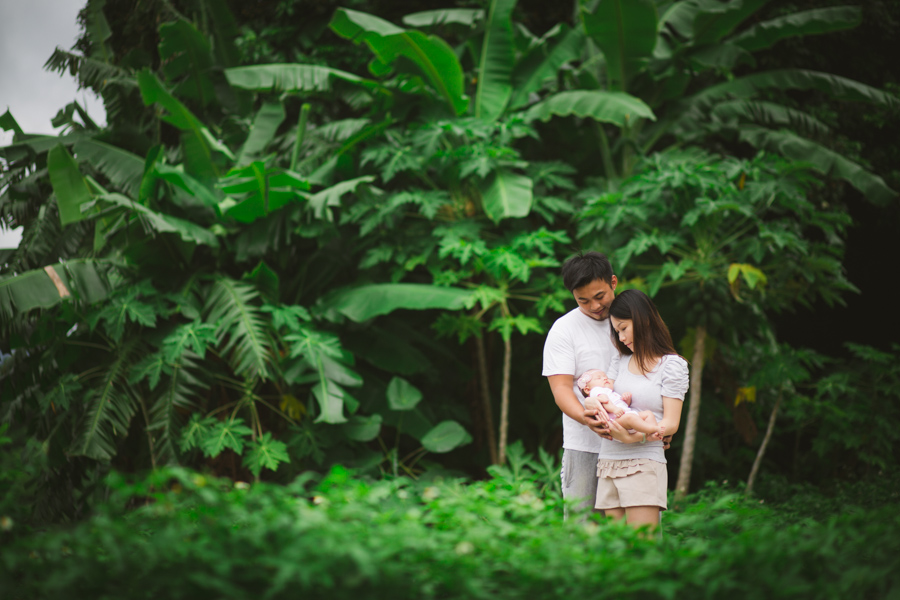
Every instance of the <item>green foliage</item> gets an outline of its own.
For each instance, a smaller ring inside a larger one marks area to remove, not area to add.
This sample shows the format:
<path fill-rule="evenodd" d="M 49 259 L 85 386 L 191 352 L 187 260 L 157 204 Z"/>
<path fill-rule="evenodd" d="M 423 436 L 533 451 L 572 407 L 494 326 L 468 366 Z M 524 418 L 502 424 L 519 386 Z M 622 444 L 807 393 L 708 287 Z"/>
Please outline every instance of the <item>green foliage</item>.
<path fill-rule="evenodd" d="M 726 486 L 708 486 L 677 509 L 664 514 L 662 538 L 645 537 L 629 527 L 601 519 L 563 521 L 558 491 L 541 488 L 543 466 L 511 447 L 509 467 L 493 467 L 493 477 L 484 481 L 387 479 L 373 482 L 336 467 L 321 479 L 305 474 L 286 486 L 223 480 L 178 468 L 161 470 L 134 481 L 114 473 L 104 482 L 109 498 L 88 521 L 74 526 L 27 535 L 18 521 L 0 531 L 0 585 L 14 597 L 169 597 L 288 598 L 298 594 L 339 598 L 556 598 L 592 588 L 602 597 L 632 598 L 717 597 L 733 595 L 750 598 L 842 598 L 855 595 L 890 597 L 898 588 L 898 521 L 892 501 L 867 506 L 829 503 L 829 498 L 806 490 L 793 506 L 743 501 Z M 876 496 L 888 498 L 884 479 Z"/>
<path fill-rule="evenodd" d="M 430 453 L 458 466 L 457 449 L 473 444 L 465 469 L 483 470 L 487 418 L 499 403 L 534 394 L 541 336 L 568 298 L 555 272 L 576 246 L 615 248 L 616 267 L 638 273 L 628 282 L 661 293 L 678 282 L 701 282 L 704 293 L 685 298 L 695 311 L 727 324 L 734 315 L 704 309 L 722 304 L 758 323 L 762 299 L 776 309 L 821 298 L 834 303 L 852 289 L 839 266 L 847 220 L 836 203 L 826 205 L 805 168 L 764 155 L 748 160 L 718 154 L 758 146 L 848 181 L 874 200 L 893 197 L 884 182 L 831 142 L 831 126 L 785 98 L 785 90 L 825 92 L 840 100 L 895 108 L 896 97 L 850 80 L 808 70 L 754 71 L 752 53 L 792 37 L 839 30 L 858 21 L 858 12 L 843 7 L 759 20 L 760 2 L 585 2 L 574 27 L 560 23 L 537 36 L 527 30 L 514 1 L 410 14 L 402 27 L 365 11 L 365 3 L 304 19 L 261 24 L 238 5 L 206 1 L 142 4 L 124 17 L 114 4 L 91 0 L 81 15 L 86 34 L 77 51 L 56 50 L 47 68 L 70 72 L 104 98 L 109 125 L 99 128 L 76 103 L 64 106 L 54 123 L 65 128 L 60 136 L 29 136 L 7 110 L 0 127 L 14 133 L 13 144 L 0 149 L 0 222 L 24 229 L 21 247 L 0 253 L 0 337 L 6 365 L 0 377 L 0 417 L 15 440 L 34 439 L 47 450 L 37 485 L 49 500 L 36 510 L 75 516 L 109 467 L 133 471 L 165 464 L 205 466 L 224 476 L 288 478 L 306 468 L 342 463 L 419 475 Z M 514 436 L 551 440 L 540 410 L 512 410 Z M 299 2 L 275 2 L 280 17 L 300 13 Z M 492 375 L 516 344 L 516 363 L 498 377 Z"/>

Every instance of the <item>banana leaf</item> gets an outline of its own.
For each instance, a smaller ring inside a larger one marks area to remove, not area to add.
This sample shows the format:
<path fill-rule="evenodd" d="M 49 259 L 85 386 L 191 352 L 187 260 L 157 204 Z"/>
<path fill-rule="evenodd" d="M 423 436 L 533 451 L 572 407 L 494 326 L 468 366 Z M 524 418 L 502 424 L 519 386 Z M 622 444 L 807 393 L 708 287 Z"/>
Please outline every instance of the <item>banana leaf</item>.
<path fill-rule="evenodd" d="M 225 69 L 225 75 L 231 85 L 239 88 L 258 91 L 319 92 L 332 91 L 332 81 L 336 79 L 362 85 L 371 88 L 378 85 L 374 82 L 345 71 L 317 65 L 293 64 L 266 64 Z"/>
<path fill-rule="evenodd" d="M 524 120 L 529 121 L 539 119 L 546 122 L 553 116 L 568 116 L 572 115 L 591 118 L 598 121 L 622 126 L 629 122 L 633 123 L 638 118 L 657 120 L 651 108 L 640 99 L 623 92 L 595 90 L 577 90 L 558 93 L 530 107 L 524 114 Z"/>
<path fill-rule="evenodd" d="M 103 262 L 93 259 L 79 259 L 28 271 L 21 274 L 0 279 L 0 317 L 5 321 L 36 308 L 45 309 L 50 308 L 69 298 L 77 299 L 89 304 L 96 302 L 106 297 L 112 289 L 108 276 L 109 263 Z"/>
<path fill-rule="evenodd" d="M 83 138 L 76 141 L 72 149 L 80 161 L 85 161 L 108 178 L 111 183 L 125 194 L 132 197 L 139 197 L 141 183 L 144 173 L 144 160 L 130 152 L 102 142 L 88 138 Z"/>
<path fill-rule="evenodd" d="M 272 140 L 278 128 L 285 118 L 284 108 L 280 102 L 266 102 L 256 114 L 248 136 L 240 150 L 237 156 L 236 166 L 244 166 L 260 158 L 268 145 Z"/>
<path fill-rule="evenodd" d="M 443 9 L 424 11 L 405 15 L 402 20 L 405 25 L 417 28 L 443 25 L 448 24 L 458 24 L 467 26 L 471 26 L 483 20 L 485 16 L 485 11 L 481 9 L 456 8 L 454 9 Z"/>
<path fill-rule="evenodd" d="M 56 196 L 59 210 L 60 220 L 63 226 L 83 220 L 86 216 L 82 211 L 83 206 L 92 201 L 92 195 L 87 183 L 79 170 L 75 161 L 66 149 L 61 145 L 57 145 L 49 150 L 47 162 L 51 185 Z"/>
<path fill-rule="evenodd" d="M 515 52 L 513 36 L 512 12 L 517 0 L 491 0 L 478 65 L 478 81 L 474 104 L 474 115 L 487 121 L 494 121 L 502 114 L 512 94 L 512 74 L 515 61 Z"/>
<path fill-rule="evenodd" d="M 533 182 L 529 177 L 503 170 L 498 170 L 482 190 L 482 202 L 485 213 L 496 223 L 504 218 L 515 217 L 525 217 L 530 213 L 533 199 Z"/>
<path fill-rule="evenodd" d="M 214 86 L 210 73 L 213 66 L 212 47 L 204 35 L 189 22 L 180 19 L 174 22 L 164 23 L 159 26 L 159 51 L 161 62 L 161 69 L 168 81 L 177 82 L 173 91 L 177 96 L 195 101 L 201 106 L 207 106 L 216 98 Z"/>
<path fill-rule="evenodd" d="M 544 39 L 517 65 L 513 75 L 513 94 L 509 103 L 509 109 L 516 109 L 526 105 L 531 101 L 531 95 L 540 91 L 547 81 L 555 80 L 561 67 L 568 62 L 578 58 L 584 46 L 585 36 L 581 30 L 562 27 L 560 35 L 561 39 L 548 50 L 548 40 Z"/>
<path fill-rule="evenodd" d="M 792 37 L 812 35 L 844 30 L 858 26 L 862 20 L 861 9 L 857 6 L 836 6 L 793 13 L 774 19 L 762 22 L 733 37 L 729 41 L 749 51 L 756 51 L 768 48 L 780 41 Z"/>
<path fill-rule="evenodd" d="M 615 91 L 625 91 L 630 78 L 652 54 L 657 41 L 657 15 L 655 3 L 651 0 L 602 0 L 591 13 L 583 6 L 581 14 L 586 33 L 591 37 L 602 51 L 606 59 L 609 88 Z"/>
<path fill-rule="evenodd" d="M 448 104 L 456 115 L 463 114 L 468 104 L 468 99 L 464 92 L 463 72 L 459 60 L 451 47 L 442 39 L 414 30 L 405 30 L 373 15 L 341 8 L 336 12 L 329 26 L 340 36 L 357 42 L 364 41 L 377 56 L 377 60 L 370 64 L 370 69 L 376 76 L 383 76 L 389 73 L 396 59 L 402 56 L 410 60 L 418 67 L 438 93 Z"/>
<path fill-rule="evenodd" d="M 718 99 L 753 98 L 762 90 L 768 89 L 783 90 L 793 89 L 802 90 L 817 90 L 828 94 L 835 99 L 867 102 L 892 107 L 900 107 L 900 100 L 894 95 L 850 79 L 822 72 L 799 69 L 780 69 L 750 75 L 712 86 L 685 100 L 685 104 L 696 104 L 700 106 L 708 106 Z"/>
<path fill-rule="evenodd" d="M 463 308 L 472 296 L 472 291 L 462 289 L 421 284 L 399 283 L 397 284 L 371 284 L 331 293 L 320 302 L 323 307 L 337 311 L 355 322 L 364 322 L 377 316 L 387 314 L 399 309 L 418 310 L 436 309 L 457 310 Z"/>
<path fill-rule="evenodd" d="M 218 239 L 211 231 L 187 220 L 157 212 L 120 194 L 99 194 L 98 199 L 111 203 L 130 210 L 136 213 L 154 230 L 161 233 L 176 233 L 186 242 L 218 247 Z"/>
<path fill-rule="evenodd" d="M 898 195 L 896 191 L 888 187 L 882 178 L 866 170 L 862 166 L 831 150 L 812 141 L 785 130 L 775 131 L 759 127 L 742 127 L 740 135 L 740 139 L 758 148 L 777 153 L 790 159 L 809 163 L 820 173 L 843 179 L 865 195 L 868 200 L 879 205 L 886 205 L 895 200 Z"/>

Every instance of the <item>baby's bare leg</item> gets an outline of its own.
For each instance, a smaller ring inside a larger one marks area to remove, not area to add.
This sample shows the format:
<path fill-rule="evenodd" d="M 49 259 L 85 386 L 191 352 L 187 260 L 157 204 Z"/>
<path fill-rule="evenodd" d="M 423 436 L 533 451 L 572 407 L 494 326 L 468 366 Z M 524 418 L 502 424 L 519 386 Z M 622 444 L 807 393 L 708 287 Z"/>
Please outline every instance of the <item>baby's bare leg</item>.
<path fill-rule="evenodd" d="M 658 423 L 651 411 L 642 411 L 636 414 L 632 412 L 626 413 L 617 419 L 618 423 L 626 428 L 650 435 L 657 433 L 659 429 Z"/>

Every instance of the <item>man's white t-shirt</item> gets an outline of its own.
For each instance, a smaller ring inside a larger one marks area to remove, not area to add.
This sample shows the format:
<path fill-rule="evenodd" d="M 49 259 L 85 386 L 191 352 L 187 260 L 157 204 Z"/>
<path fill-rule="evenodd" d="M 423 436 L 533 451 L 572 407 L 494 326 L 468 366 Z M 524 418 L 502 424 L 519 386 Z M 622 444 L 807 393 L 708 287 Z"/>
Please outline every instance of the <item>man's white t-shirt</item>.
<path fill-rule="evenodd" d="M 583 404 L 584 399 L 575 382 L 585 372 L 591 369 L 598 369 L 609 371 L 614 361 L 619 361 L 619 354 L 611 339 L 609 318 L 599 321 L 584 314 L 578 307 L 558 319 L 551 328 L 546 339 L 543 354 L 543 376 L 548 377 L 552 375 L 573 375 L 573 394 Z M 563 448 L 587 452 L 599 453 L 602 439 L 586 426 L 582 425 L 563 413 Z"/>

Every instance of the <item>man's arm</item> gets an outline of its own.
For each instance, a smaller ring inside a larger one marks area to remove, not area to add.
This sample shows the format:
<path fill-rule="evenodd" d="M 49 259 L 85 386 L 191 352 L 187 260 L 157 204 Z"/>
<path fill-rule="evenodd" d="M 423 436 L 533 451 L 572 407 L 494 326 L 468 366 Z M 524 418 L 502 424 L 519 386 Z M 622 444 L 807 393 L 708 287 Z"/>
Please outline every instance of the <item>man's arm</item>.
<path fill-rule="evenodd" d="M 608 421 L 608 417 L 605 411 L 594 409 L 585 409 L 576 397 L 573 391 L 574 379 L 573 375 L 549 375 L 548 379 L 555 402 L 562 412 L 580 424 L 594 428 Z"/>

